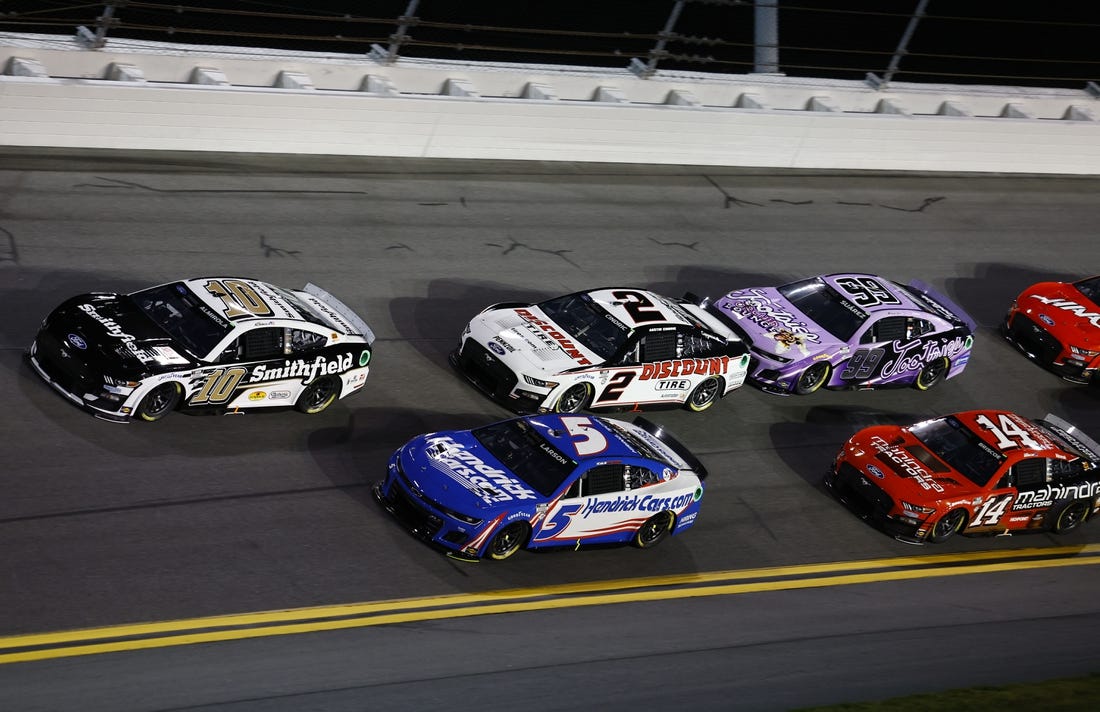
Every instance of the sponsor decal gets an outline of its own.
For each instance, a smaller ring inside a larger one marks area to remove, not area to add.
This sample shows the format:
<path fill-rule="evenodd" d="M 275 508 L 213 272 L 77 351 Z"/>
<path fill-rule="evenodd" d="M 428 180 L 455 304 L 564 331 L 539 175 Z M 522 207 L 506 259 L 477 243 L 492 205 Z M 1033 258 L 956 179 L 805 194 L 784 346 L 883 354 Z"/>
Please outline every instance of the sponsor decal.
<path fill-rule="evenodd" d="M 1031 297 L 1038 300 L 1044 304 L 1069 312 L 1080 318 L 1088 321 L 1095 327 L 1100 328 L 1100 312 L 1096 312 L 1088 311 L 1088 308 L 1074 301 L 1055 298 L 1049 298 L 1038 295 L 1031 295 Z"/>
<path fill-rule="evenodd" d="M 620 495 L 612 499 L 587 498 L 585 503 L 580 513 L 581 517 L 586 518 L 593 514 L 636 511 L 643 512 L 658 512 L 668 510 L 677 511 L 691 504 L 696 498 L 696 493 L 688 493 L 675 496 L 633 495 Z"/>
<path fill-rule="evenodd" d="M 885 475 L 884 475 L 883 471 L 873 464 L 869 464 L 866 469 L 869 473 L 878 479 L 884 479 Z"/>
<path fill-rule="evenodd" d="M 726 356 L 698 359 L 683 359 L 657 362 L 643 365 L 639 380 L 662 379 L 693 375 L 705 376 L 710 375 L 722 375 L 728 372 L 730 357 Z"/>
<path fill-rule="evenodd" d="M 107 334 L 122 341 L 126 349 L 132 352 L 134 356 L 145 364 L 153 360 L 150 354 L 141 349 L 136 342 L 136 337 L 127 333 L 117 322 L 110 318 L 99 314 L 95 306 L 88 304 L 80 304 L 78 308 L 107 329 Z"/>
<path fill-rule="evenodd" d="M 503 346 L 495 341 L 488 341 L 488 348 L 498 355 L 504 356 L 506 352 Z"/>
<path fill-rule="evenodd" d="M 311 304 L 338 326 L 348 333 L 354 333 L 354 329 L 344 318 L 340 313 L 336 311 L 323 301 L 317 298 L 310 300 Z"/>
<path fill-rule="evenodd" d="M 890 461 L 905 475 L 914 478 L 922 489 L 944 492 L 943 487 L 934 480 L 924 469 L 918 460 L 900 447 L 893 447 L 885 440 L 876 434 L 871 439 L 870 443 L 879 454 L 879 457 Z"/>
<path fill-rule="evenodd" d="M 736 318 L 747 318 L 765 331 L 777 333 L 785 332 L 793 335 L 802 335 L 803 343 L 808 342 L 819 343 L 820 335 L 811 330 L 810 325 L 764 294 L 763 288 L 745 290 L 739 293 L 736 300 L 727 300 L 721 305 L 730 310 Z"/>
<path fill-rule="evenodd" d="M 691 524 L 696 518 L 699 512 L 692 512 L 679 518 L 677 525 L 677 528 L 682 528 L 687 526 Z"/>
<path fill-rule="evenodd" d="M 1039 320 L 1048 325 L 1049 326 L 1055 326 L 1055 322 L 1052 318 L 1045 314 L 1040 313 L 1038 316 Z"/>
<path fill-rule="evenodd" d="M 1092 498 L 1100 495 L 1100 481 L 1082 483 L 1075 485 L 1068 485 L 1056 486 L 1048 485 L 1042 489 L 1031 491 L 1020 491 L 1012 508 L 1014 510 L 1022 510 L 1049 507 L 1056 501 L 1071 499 L 1079 499 Z"/>
<path fill-rule="evenodd" d="M 306 359 L 284 360 L 283 365 L 274 367 L 266 363 L 254 366 L 248 382 L 253 383 L 294 378 L 301 378 L 305 382 L 309 382 L 322 375 L 334 375 L 352 369 L 353 357 L 350 352 L 342 355 L 331 358 L 320 356 L 311 361 Z"/>
<path fill-rule="evenodd" d="M 83 338 L 76 334 L 68 334 L 67 339 L 70 344 L 75 347 L 81 350 L 87 350 L 87 342 Z"/>
<path fill-rule="evenodd" d="M 271 400 L 282 400 L 289 399 L 291 395 L 291 392 L 287 390 L 279 390 L 275 391 L 268 392 L 268 398 Z"/>
<path fill-rule="evenodd" d="M 425 450 L 440 470 L 463 485 L 481 495 L 487 503 L 517 500 L 535 500 L 540 498 L 525 483 L 513 477 L 509 473 L 487 464 L 459 443 L 447 436 L 427 437 Z"/>
<path fill-rule="evenodd" d="M 526 321 L 531 327 L 533 332 L 537 334 L 546 333 L 563 351 L 580 365 L 592 365 L 592 361 L 585 356 L 574 342 L 565 334 L 560 331 L 553 324 L 538 317 L 527 309 L 516 309 L 515 313 Z"/>
<path fill-rule="evenodd" d="M 263 400 L 267 397 L 267 393 L 263 391 L 256 391 L 249 394 L 248 399 L 251 401 L 256 401 Z"/>
<path fill-rule="evenodd" d="M 361 367 L 367 366 L 371 359 L 371 353 L 368 349 L 361 352 L 358 361 L 358 365 Z"/>
<path fill-rule="evenodd" d="M 765 335 L 775 341 L 776 345 L 775 354 L 784 354 L 793 347 L 797 348 L 799 352 L 802 356 L 808 356 L 810 352 L 806 345 L 807 334 L 801 334 L 786 330 L 781 330 L 777 331 L 769 331 Z"/>
<path fill-rule="evenodd" d="M 690 386 L 690 380 L 665 380 L 663 381 L 658 381 L 654 386 L 657 391 L 671 390 L 687 390 Z"/>
<path fill-rule="evenodd" d="M 891 347 L 896 356 L 893 360 L 886 360 L 882 366 L 881 377 L 886 379 L 899 374 L 922 369 L 925 364 L 941 357 L 953 358 L 961 352 L 969 348 L 968 341 L 973 342 L 967 337 L 958 336 L 953 338 L 941 338 L 925 342 L 918 338 L 908 342 L 894 341 Z"/>

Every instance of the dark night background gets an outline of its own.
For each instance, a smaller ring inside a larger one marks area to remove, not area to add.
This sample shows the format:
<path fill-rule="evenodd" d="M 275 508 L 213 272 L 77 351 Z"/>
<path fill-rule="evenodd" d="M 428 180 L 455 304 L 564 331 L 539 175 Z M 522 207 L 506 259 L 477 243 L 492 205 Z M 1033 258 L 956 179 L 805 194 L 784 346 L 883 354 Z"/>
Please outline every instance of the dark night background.
<path fill-rule="evenodd" d="M 1100 3 L 1095 0 L 1057 0 L 1042 2 L 1010 2 L 987 0 L 930 0 L 893 81 L 990 84 L 1076 88 L 1100 79 Z M 512 0 L 421 0 L 400 54 L 409 57 L 625 67 L 632 57 L 648 59 L 675 3 L 671 0 L 565 0 L 522 2 Z M 374 43 L 387 45 L 409 0 L 195 0 L 183 3 L 131 2 L 119 5 L 106 39 L 129 38 L 186 43 L 268 47 L 319 52 L 366 53 Z M 918 0 L 779 0 L 779 65 L 786 75 L 862 80 L 869 71 L 883 76 Z M 693 0 L 685 6 L 658 69 L 734 73 L 753 71 L 753 9 L 751 0 Z M 105 2 L 81 3 L 70 0 L 0 0 L 0 31 L 72 35 L 79 24 L 94 28 Z"/>

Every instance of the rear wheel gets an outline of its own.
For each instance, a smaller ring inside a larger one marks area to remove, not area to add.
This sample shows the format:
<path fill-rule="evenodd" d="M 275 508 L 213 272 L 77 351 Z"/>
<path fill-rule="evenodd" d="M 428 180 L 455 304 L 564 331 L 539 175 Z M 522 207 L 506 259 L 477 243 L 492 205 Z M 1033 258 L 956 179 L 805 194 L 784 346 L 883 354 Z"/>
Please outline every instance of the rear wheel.
<path fill-rule="evenodd" d="M 487 551 L 488 557 L 494 560 L 503 560 L 508 558 L 521 548 L 526 541 L 530 528 L 527 522 L 518 521 L 507 525 L 492 538 Z"/>
<path fill-rule="evenodd" d="M 581 383 L 569 387 L 559 398 L 555 404 L 554 411 L 560 413 L 577 413 L 587 408 L 592 394 L 589 384 Z"/>
<path fill-rule="evenodd" d="M 1079 527 L 1086 519 L 1088 515 L 1090 506 L 1089 501 L 1077 500 L 1068 503 L 1061 508 L 1056 516 L 1052 527 L 1052 531 L 1057 534 L 1065 534 Z"/>
<path fill-rule="evenodd" d="M 944 379 L 949 369 L 949 360 L 945 357 L 939 357 L 927 363 L 922 369 L 914 382 L 914 387 L 922 391 L 927 390 L 938 384 Z"/>
<path fill-rule="evenodd" d="M 668 535 L 671 530 L 674 519 L 672 512 L 665 511 L 657 514 L 646 521 L 637 531 L 634 538 L 634 545 L 643 549 L 655 547 Z"/>
<path fill-rule="evenodd" d="M 800 395 L 804 395 L 812 393 L 821 388 L 828 380 L 830 372 L 830 365 L 825 362 L 818 362 L 808 367 L 800 376 L 795 386 L 795 392 Z"/>
<path fill-rule="evenodd" d="M 309 384 L 299 397 L 295 405 L 298 410 L 307 414 L 316 414 L 323 411 L 336 400 L 339 389 L 339 383 L 332 377 L 322 377 Z"/>
<path fill-rule="evenodd" d="M 959 532 L 964 528 L 968 518 L 966 511 L 962 509 L 956 509 L 950 511 L 942 517 L 933 525 L 931 530 L 928 535 L 927 540 L 933 543 L 941 543 L 949 539 Z"/>
<path fill-rule="evenodd" d="M 141 401 L 135 411 L 135 417 L 146 422 L 153 422 L 161 419 L 176 408 L 181 396 L 179 383 L 171 382 L 159 385 L 152 389 Z"/>
<path fill-rule="evenodd" d="M 701 412 L 711 407 L 718 398 L 721 387 L 719 379 L 715 377 L 708 377 L 697 385 L 690 395 L 685 404 L 686 408 L 694 412 Z"/>

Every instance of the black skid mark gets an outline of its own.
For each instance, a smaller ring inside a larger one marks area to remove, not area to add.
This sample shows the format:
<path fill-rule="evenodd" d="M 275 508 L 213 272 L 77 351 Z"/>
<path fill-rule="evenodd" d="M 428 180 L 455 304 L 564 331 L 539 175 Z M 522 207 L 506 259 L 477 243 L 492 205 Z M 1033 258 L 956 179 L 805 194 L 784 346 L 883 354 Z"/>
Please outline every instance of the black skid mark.
<path fill-rule="evenodd" d="M 301 254 L 301 250 L 288 250 L 275 247 L 266 243 L 266 237 L 262 234 L 260 237 L 260 245 L 264 252 L 265 258 L 269 258 L 273 255 L 279 257 L 289 256 L 296 257 Z"/>
<path fill-rule="evenodd" d="M 879 206 L 887 209 L 908 212 L 922 212 L 930 206 L 938 202 L 946 199 L 944 195 L 935 197 L 926 198 L 918 208 L 906 208 L 880 204 Z"/>
<path fill-rule="evenodd" d="M 19 260 L 16 242 L 13 233 L 0 226 L 0 262 L 12 262 L 18 264 Z"/>
<path fill-rule="evenodd" d="M 553 250 L 542 248 L 532 247 L 524 243 L 519 242 L 513 238 L 510 238 L 512 244 L 507 246 L 502 245 L 495 243 L 483 243 L 487 246 L 499 248 L 503 250 L 501 255 L 507 255 L 518 248 L 523 248 L 535 252 L 553 255 L 558 257 L 575 267 L 580 268 L 577 264 L 564 255 L 573 251 L 566 249 Z"/>
<path fill-rule="evenodd" d="M 693 251 L 697 251 L 697 245 L 699 245 L 699 240 L 692 243 L 676 242 L 664 242 L 657 240 L 654 238 L 649 238 L 650 241 L 662 246 L 678 246 L 686 248 Z"/>
<path fill-rule="evenodd" d="M 96 179 L 106 183 L 86 183 L 74 184 L 74 188 L 84 187 L 102 189 L 120 188 L 131 189 L 166 194 L 199 194 L 203 193 L 222 194 L 311 194 L 334 195 L 368 195 L 365 191 L 304 190 L 248 189 L 231 189 L 225 188 L 203 189 L 171 189 L 159 188 L 135 182 L 97 176 Z"/>
<path fill-rule="evenodd" d="M 758 207 L 762 207 L 761 204 L 736 198 L 736 197 L 729 193 L 717 183 L 714 179 L 709 176 L 705 176 L 703 177 L 724 196 L 724 209 L 728 209 L 732 205 L 748 205 Z"/>
<path fill-rule="evenodd" d="M 804 205 L 813 204 L 814 200 L 795 201 L 784 199 L 770 199 L 770 202 L 777 203 L 792 205 Z"/>
<path fill-rule="evenodd" d="M 413 248 L 404 243 L 397 243 L 397 244 L 388 246 L 384 249 L 388 250 L 403 249 L 415 252 Z"/>

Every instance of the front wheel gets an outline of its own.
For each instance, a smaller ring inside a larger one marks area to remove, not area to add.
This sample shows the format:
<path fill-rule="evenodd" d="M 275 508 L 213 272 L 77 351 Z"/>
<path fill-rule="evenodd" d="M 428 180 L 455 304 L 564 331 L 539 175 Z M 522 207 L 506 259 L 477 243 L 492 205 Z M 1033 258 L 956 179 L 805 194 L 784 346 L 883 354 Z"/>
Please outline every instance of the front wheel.
<path fill-rule="evenodd" d="M 1089 513 L 1090 505 L 1088 501 L 1082 500 L 1070 502 L 1063 506 L 1055 518 L 1052 530 L 1055 534 L 1064 534 L 1074 530 L 1080 526 L 1086 519 Z"/>
<path fill-rule="evenodd" d="M 690 395 L 684 406 L 694 412 L 701 412 L 711 407 L 717 399 L 721 389 L 721 385 L 718 378 L 714 377 L 708 377 L 697 385 Z"/>
<path fill-rule="evenodd" d="M 488 557 L 494 560 L 503 560 L 509 558 L 525 544 L 530 527 L 526 522 L 516 521 L 504 527 L 492 538 L 487 551 Z"/>
<path fill-rule="evenodd" d="M 927 363 L 922 369 L 914 382 L 914 386 L 919 390 L 924 391 L 929 389 L 941 382 L 945 377 L 949 369 L 949 360 L 945 357 L 939 357 Z"/>
<path fill-rule="evenodd" d="M 154 387 L 142 400 L 135 411 L 135 417 L 146 422 L 153 422 L 159 420 L 175 409 L 179 402 L 181 396 L 179 383 L 171 382 Z"/>
<path fill-rule="evenodd" d="M 317 414 L 329 407 L 337 398 L 339 387 L 338 381 L 328 376 L 314 381 L 305 388 L 295 404 L 296 409 L 307 414 Z"/>
<path fill-rule="evenodd" d="M 808 367 L 800 376 L 795 386 L 795 393 L 799 395 L 806 395 L 814 392 L 821 388 L 828 380 L 831 366 L 825 362 L 818 362 Z"/>
<path fill-rule="evenodd" d="M 582 411 L 588 406 L 592 394 L 589 385 L 584 383 L 579 383 L 570 387 L 560 396 L 555 404 L 554 411 L 560 413 L 577 413 Z"/>
<path fill-rule="evenodd" d="M 950 511 L 942 517 L 933 525 L 931 530 L 928 535 L 928 541 L 934 543 L 941 543 L 949 539 L 962 530 L 965 526 L 968 517 L 966 511 L 962 509 L 956 509 Z"/>
<path fill-rule="evenodd" d="M 668 535 L 671 530 L 674 518 L 671 512 L 663 511 L 648 519 L 637 531 L 634 538 L 634 545 L 641 549 L 651 548 L 657 545 Z"/>

